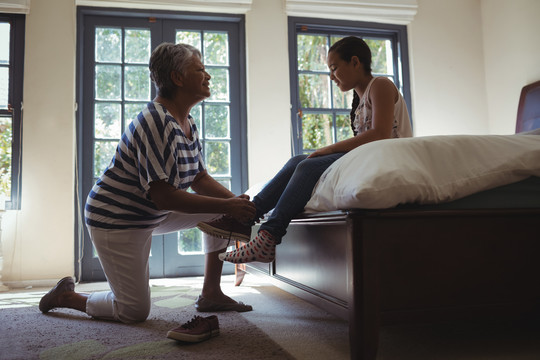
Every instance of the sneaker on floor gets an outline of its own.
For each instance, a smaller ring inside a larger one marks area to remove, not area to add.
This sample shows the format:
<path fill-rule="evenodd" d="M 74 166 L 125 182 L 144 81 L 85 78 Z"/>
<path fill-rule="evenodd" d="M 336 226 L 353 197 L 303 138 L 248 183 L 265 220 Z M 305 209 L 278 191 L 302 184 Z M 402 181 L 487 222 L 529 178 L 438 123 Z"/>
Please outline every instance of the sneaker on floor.
<path fill-rule="evenodd" d="M 194 316 L 191 320 L 184 324 L 167 332 L 167 337 L 171 339 L 188 342 L 199 342 L 210 339 L 212 337 L 219 335 L 219 322 L 216 314 L 208 317 Z"/>
<path fill-rule="evenodd" d="M 250 241 L 251 235 L 251 226 L 242 224 L 230 216 L 224 215 L 216 220 L 208 222 L 201 222 L 197 224 L 197 228 L 198 228 L 203 232 L 209 235 L 214 236 L 225 239 L 232 240 L 237 240 L 246 242 Z"/>

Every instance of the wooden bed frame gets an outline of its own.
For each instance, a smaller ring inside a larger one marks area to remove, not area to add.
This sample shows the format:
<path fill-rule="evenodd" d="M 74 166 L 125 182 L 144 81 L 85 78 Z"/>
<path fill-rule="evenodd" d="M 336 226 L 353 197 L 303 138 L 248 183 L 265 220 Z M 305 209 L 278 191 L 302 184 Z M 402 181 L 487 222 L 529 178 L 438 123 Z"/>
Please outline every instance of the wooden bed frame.
<path fill-rule="evenodd" d="M 438 210 L 421 206 L 413 208 L 399 208 L 380 210 L 355 210 L 305 215 L 293 220 L 281 245 L 277 247 L 275 261 L 271 264 L 252 263 L 247 266 L 250 271 L 268 275 L 276 285 L 336 315 L 349 321 L 349 334 L 352 359 L 376 359 L 379 329 L 382 324 L 405 322 L 426 322 L 450 320 L 515 318 L 540 314 L 540 208 L 516 209 L 484 209 Z M 517 130 L 528 130 L 540 127 L 540 118 L 538 110 L 523 111 L 524 102 L 520 101 Z M 525 88 L 521 99 L 531 91 L 540 94 L 540 81 Z M 523 112 L 529 114 L 528 120 L 522 117 Z M 540 103 L 534 100 L 536 110 Z"/>

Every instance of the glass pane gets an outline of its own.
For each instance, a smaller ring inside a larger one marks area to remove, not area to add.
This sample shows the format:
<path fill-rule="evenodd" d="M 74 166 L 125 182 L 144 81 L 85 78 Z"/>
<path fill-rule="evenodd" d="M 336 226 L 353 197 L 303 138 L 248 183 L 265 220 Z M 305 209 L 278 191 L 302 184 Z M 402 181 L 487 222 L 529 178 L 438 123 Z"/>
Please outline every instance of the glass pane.
<path fill-rule="evenodd" d="M 94 162 L 94 177 L 99 177 L 104 171 L 110 163 L 115 153 L 117 142 L 115 141 L 95 141 Z"/>
<path fill-rule="evenodd" d="M 340 40 L 346 36 L 338 35 L 332 35 L 330 38 L 330 42 L 331 46 L 336 42 Z"/>
<path fill-rule="evenodd" d="M 231 190 L 231 181 L 229 178 L 228 180 L 224 179 L 215 178 L 215 180 L 226 188 L 230 190 Z"/>
<path fill-rule="evenodd" d="M 219 65 L 228 65 L 228 33 L 204 33 L 204 64 Z"/>
<path fill-rule="evenodd" d="M 12 157 L 12 117 L 0 117 L 0 202 L 2 197 L 9 202 L 11 198 L 11 179 L 12 169 L 11 165 Z M 4 204 L 0 204 L 1 208 Z"/>
<path fill-rule="evenodd" d="M 199 132 L 199 137 L 202 137 L 201 115 L 201 106 L 202 105 L 198 104 L 191 109 L 190 114 L 194 120 L 195 123 Z"/>
<path fill-rule="evenodd" d="M 126 128 L 128 127 L 130 123 L 134 120 L 143 109 L 146 105 L 145 101 L 140 103 L 125 103 L 124 106 L 124 124 Z"/>
<path fill-rule="evenodd" d="M 0 67 L 0 109 L 7 109 L 8 107 L 9 83 L 9 68 L 7 67 Z"/>
<path fill-rule="evenodd" d="M 228 80 L 229 76 L 229 72 L 227 69 L 217 68 L 207 68 L 207 72 L 211 75 L 210 85 L 211 95 L 209 100 L 222 101 L 229 101 L 229 82 Z"/>
<path fill-rule="evenodd" d="M 350 116 L 348 115 L 336 115 L 336 135 L 337 141 L 341 141 L 350 138 L 354 135 L 352 130 L 350 120 Z"/>
<path fill-rule="evenodd" d="M 139 63 L 148 64 L 150 56 L 150 51 L 151 47 L 150 42 L 150 31 L 148 30 L 126 29 L 125 34 L 125 63 Z"/>
<path fill-rule="evenodd" d="M 183 43 L 191 45 L 197 48 L 197 49 L 201 49 L 201 34 L 200 32 L 188 31 L 177 30 L 176 35 L 176 43 Z"/>
<path fill-rule="evenodd" d="M 302 133 L 303 149 L 316 149 L 333 143 L 333 138 L 332 117 L 328 114 L 304 114 L 302 120 Z"/>
<path fill-rule="evenodd" d="M 346 91 L 348 92 L 343 92 L 336 86 L 334 82 L 332 82 L 333 100 L 333 108 L 340 109 L 349 109 L 352 107 L 353 95 L 353 91 L 355 90 Z"/>
<path fill-rule="evenodd" d="M 206 141 L 205 145 L 206 163 L 207 168 L 208 172 L 212 175 L 230 175 L 230 146 L 229 142 L 214 142 Z"/>
<path fill-rule="evenodd" d="M 121 100 L 121 66 L 113 65 L 96 65 L 95 69 L 96 73 L 95 84 L 95 89 L 96 99 L 107 100 Z"/>
<path fill-rule="evenodd" d="M 95 138 L 109 138 L 116 139 L 120 138 L 121 132 L 121 103 L 95 103 Z"/>
<path fill-rule="evenodd" d="M 10 48 L 10 24 L 5 22 L 0 22 L 0 64 L 9 64 Z"/>
<path fill-rule="evenodd" d="M 372 72 L 375 74 L 393 74 L 392 52 L 390 40 L 364 39 L 369 46 L 372 53 Z"/>
<path fill-rule="evenodd" d="M 149 74 L 149 70 L 147 65 L 143 66 L 125 66 L 125 100 L 150 100 L 150 88 L 151 84 Z"/>
<path fill-rule="evenodd" d="M 205 105 L 205 138 L 229 138 L 229 106 L 225 105 Z"/>
<path fill-rule="evenodd" d="M 327 64 L 326 60 L 328 51 L 327 38 L 326 36 L 309 35 L 298 35 L 298 54 L 297 58 L 298 62 L 298 69 L 302 70 L 327 71 Z"/>
<path fill-rule="evenodd" d="M 202 253 L 202 235 L 201 231 L 196 228 L 184 230 L 178 232 L 178 254 L 185 254 Z"/>
<path fill-rule="evenodd" d="M 323 74 L 318 75 L 316 74 L 299 74 L 299 89 L 300 103 L 302 108 L 330 108 L 329 91 L 329 82 L 330 80 L 329 75 Z"/>
<path fill-rule="evenodd" d="M 110 62 L 121 63 L 121 54 L 122 34 L 121 29 L 113 28 L 96 28 L 95 51 L 95 60 L 98 62 Z"/>

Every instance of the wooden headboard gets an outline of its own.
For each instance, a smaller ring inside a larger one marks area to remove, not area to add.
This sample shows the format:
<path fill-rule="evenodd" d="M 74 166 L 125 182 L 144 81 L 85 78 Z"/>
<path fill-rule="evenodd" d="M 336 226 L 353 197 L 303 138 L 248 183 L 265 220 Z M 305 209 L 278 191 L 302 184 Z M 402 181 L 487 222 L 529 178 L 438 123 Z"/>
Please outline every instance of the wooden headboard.
<path fill-rule="evenodd" d="M 524 86 L 521 92 L 518 109 L 516 124 L 516 133 L 533 130 L 540 128 L 540 81 Z"/>

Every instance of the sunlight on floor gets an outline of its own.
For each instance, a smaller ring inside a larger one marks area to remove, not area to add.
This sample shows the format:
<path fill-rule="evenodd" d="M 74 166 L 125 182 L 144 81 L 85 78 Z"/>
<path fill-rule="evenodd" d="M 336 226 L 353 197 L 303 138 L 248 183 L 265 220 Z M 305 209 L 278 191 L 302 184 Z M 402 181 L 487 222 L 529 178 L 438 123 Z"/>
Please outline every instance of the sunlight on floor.
<path fill-rule="evenodd" d="M 50 290 L 45 288 L 32 288 L 31 290 L 27 289 L 13 289 L 7 292 L 0 293 L 0 310 L 5 309 L 20 308 L 33 306 L 37 306 L 42 296 Z M 153 295 L 158 296 L 169 287 L 172 292 L 179 287 L 187 289 L 185 291 L 195 295 L 200 294 L 202 289 L 203 277 L 182 277 L 176 278 L 151 279 L 150 284 Z M 234 286 L 235 279 L 235 275 L 223 275 L 221 284 L 223 292 L 229 296 L 233 297 L 245 294 L 259 294 L 257 287 L 265 285 L 258 277 L 253 282 L 248 275 L 241 286 Z M 94 283 L 81 283 L 76 285 L 76 291 L 81 292 L 90 292 L 108 290 L 110 286 L 105 282 L 96 282 Z"/>
<path fill-rule="evenodd" d="M 0 310 L 5 309 L 18 308 L 34 306 L 38 305 L 41 298 L 45 292 L 15 292 L 11 291 L 6 293 L 0 293 Z"/>

